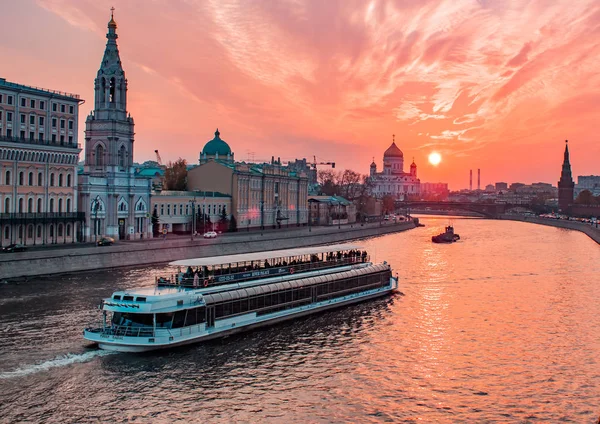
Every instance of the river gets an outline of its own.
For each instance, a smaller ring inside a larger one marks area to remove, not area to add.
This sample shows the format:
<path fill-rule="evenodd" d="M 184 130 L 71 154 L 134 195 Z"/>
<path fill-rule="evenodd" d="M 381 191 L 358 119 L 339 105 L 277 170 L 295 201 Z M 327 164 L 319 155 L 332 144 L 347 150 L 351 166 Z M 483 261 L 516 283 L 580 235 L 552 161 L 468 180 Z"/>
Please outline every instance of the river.
<path fill-rule="evenodd" d="M 424 228 L 368 239 L 363 243 L 375 260 L 390 262 L 400 277 L 400 294 L 220 340 L 157 353 L 141 354 L 107 353 L 88 346 L 81 336 L 83 325 L 98 319 L 97 303 L 117 288 L 137 287 L 161 271 L 158 266 L 50 277 L 24 283 L 0 285 L 0 422 L 261 422 L 523 422 L 595 422 L 600 412 L 600 247 L 582 233 L 519 222 L 441 217 L 423 217 Z M 432 245 L 430 236 L 441 231 L 451 219 L 462 240 L 452 245 Z"/>

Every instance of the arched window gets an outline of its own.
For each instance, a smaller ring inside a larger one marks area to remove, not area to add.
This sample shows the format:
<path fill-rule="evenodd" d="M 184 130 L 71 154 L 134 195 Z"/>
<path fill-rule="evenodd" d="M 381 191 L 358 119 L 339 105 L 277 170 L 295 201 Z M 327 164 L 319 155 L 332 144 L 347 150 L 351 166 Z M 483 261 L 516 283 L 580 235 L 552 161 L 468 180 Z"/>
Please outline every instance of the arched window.
<path fill-rule="evenodd" d="M 23 212 L 23 200 L 24 199 L 20 198 L 18 204 L 18 212 L 21 213 Z"/>
<path fill-rule="evenodd" d="M 123 168 L 126 166 L 126 151 L 125 146 L 121 146 L 121 147 L 118 154 L 119 164 L 120 167 Z"/>
<path fill-rule="evenodd" d="M 62 211 L 63 199 L 58 199 L 58 213 L 62 213 Z"/>
<path fill-rule="evenodd" d="M 49 211 L 50 213 L 54 212 L 54 199 L 50 199 L 49 207 Z"/>
<path fill-rule="evenodd" d="M 10 198 L 6 198 L 5 201 L 5 206 L 4 211 L 5 213 L 9 213 L 10 211 Z"/>
<path fill-rule="evenodd" d="M 39 212 L 43 212 L 42 207 L 42 200 L 40 197 L 37 202 L 37 211 L 35 212 L 41 213 Z"/>
<path fill-rule="evenodd" d="M 30 213 L 34 212 L 33 209 L 33 200 L 34 199 L 30 198 L 28 200 L 28 208 L 27 212 Z"/>
<path fill-rule="evenodd" d="M 54 173 L 51 173 L 50 176 L 50 186 L 54 186 L 55 181 L 54 177 Z"/>
<path fill-rule="evenodd" d="M 71 199 L 67 199 L 66 202 L 66 211 L 67 213 L 71 212 Z"/>
<path fill-rule="evenodd" d="M 43 226 L 39 225 L 37 227 L 36 233 L 36 237 L 39 238 L 42 236 L 42 227 Z"/>
<path fill-rule="evenodd" d="M 29 172 L 28 177 L 28 184 L 29 186 L 33 186 L 33 172 Z"/>
<path fill-rule="evenodd" d="M 63 173 L 59 174 L 58 181 L 58 186 L 61 187 L 63 186 L 63 174 L 61 174 Z"/>
<path fill-rule="evenodd" d="M 58 224 L 57 231 L 58 229 L 57 233 L 58 237 L 62 237 L 63 235 L 63 224 Z"/>
<path fill-rule="evenodd" d="M 38 180 L 37 184 L 38 186 L 42 186 L 43 184 L 43 175 L 40 171 L 38 174 Z"/>
<path fill-rule="evenodd" d="M 66 226 L 66 236 L 69 237 L 71 236 L 71 226 L 72 225 L 68 224 Z"/>
<path fill-rule="evenodd" d="M 106 79 L 104 78 L 102 78 L 102 90 L 100 98 L 101 98 L 101 102 L 105 102 L 106 100 Z"/>
<path fill-rule="evenodd" d="M 110 80 L 109 95 L 109 101 L 110 103 L 114 103 L 115 101 L 115 85 L 116 87 L 115 79 L 113 76 Z"/>
<path fill-rule="evenodd" d="M 5 183 L 6 185 L 10 185 L 11 183 L 11 176 L 10 171 L 7 170 L 5 174 Z"/>
<path fill-rule="evenodd" d="M 104 164 L 104 150 L 103 146 L 99 144 L 96 148 L 96 166 L 103 166 Z"/>
<path fill-rule="evenodd" d="M 49 237 L 52 238 L 54 237 L 54 228 L 53 224 L 50 224 L 49 229 Z"/>
<path fill-rule="evenodd" d="M 27 232 L 27 236 L 29 239 L 33 238 L 34 228 L 32 224 L 31 223 L 28 227 Z"/>
<path fill-rule="evenodd" d="M 10 227 L 8 226 L 6 226 L 4 232 L 4 237 L 5 239 L 9 239 L 10 237 Z"/>
<path fill-rule="evenodd" d="M 21 241 L 23 238 L 23 225 L 19 225 L 18 230 L 18 237 Z"/>
<path fill-rule="evenodd" d="M 71 187 L 71 174 L 67 174 L 67 187 Z"/>
<path fill-rule="evenodd" d="M 24 185 L 24 174 L 21 170 L 21 172 L 19 172 L 19 184 L 20 186 Z"/>

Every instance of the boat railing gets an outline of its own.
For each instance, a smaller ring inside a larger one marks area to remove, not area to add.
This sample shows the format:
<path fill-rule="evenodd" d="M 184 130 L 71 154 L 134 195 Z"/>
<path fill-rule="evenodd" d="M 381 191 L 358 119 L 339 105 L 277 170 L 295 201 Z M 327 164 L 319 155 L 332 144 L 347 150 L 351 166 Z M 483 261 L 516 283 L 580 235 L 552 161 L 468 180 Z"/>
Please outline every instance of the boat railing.
<path fill-rule="evenodd" d="M 153 337 L 155 336 L 153 327 L 135 326 L 122 326 L 112 324 L 114 325 L 102 327 L 95 327 L 89 326 L 86 330 L 93 333 L 99 333 L 107 335 L 117 336 L 136 337 Z"/>
<path fill-rule="evenodd" d="M 231 273 L 219 273 L 206 275 L 203 272 L 199 273 L 198 287 L 208 287 L 226 284 L 242 282 L 259 278 L 263 278 L 275 276 L 290 275 L 295 273 L 304 272 L 336 267 L 370 262 L 370 255 L 356 255 L 325 260 L 310 261 L 299 263 L 278 263 L 268 267 L 254 268 L 248 268 L 240 271 Z M 186 287 L 194 287 L 194 278 L 187 277 L 183 277 L 181 282 L 178 282 L 178 274 L 173 274 L 168 277 L 155 277 L 155 284 L 159 286 Z M 263 272 L 265 273 L 257 276 L 254 272 Z M 226 276 L 228 279 L 221 279 Z"/>

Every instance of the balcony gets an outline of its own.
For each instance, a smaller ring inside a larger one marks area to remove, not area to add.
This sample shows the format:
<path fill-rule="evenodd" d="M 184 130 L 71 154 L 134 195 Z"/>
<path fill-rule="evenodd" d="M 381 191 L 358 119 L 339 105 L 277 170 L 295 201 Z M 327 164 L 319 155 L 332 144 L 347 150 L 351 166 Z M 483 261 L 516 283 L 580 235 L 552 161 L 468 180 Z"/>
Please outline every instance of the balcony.
<path fill-rule="evenodd" d="M 45 212 L 40 213 L 0 213 L 0 222 L 6 223 L 7 222 L 18 223 L 41 222 L 62 222 L 85 221 L 85 212 Z"/>
<path fill-rule="evenodd" d="M 62 142 L 58 141 L 53 141 L 45 139 L 34 139 L 15 137 L 11 137 L 0 135 L 0 142 L 7 142 L 12 143 L 34 145 L 47 146 L 60 147 L 72 149 L 76 149 L 81 148 L 81 144 L 75 143 Z"/>

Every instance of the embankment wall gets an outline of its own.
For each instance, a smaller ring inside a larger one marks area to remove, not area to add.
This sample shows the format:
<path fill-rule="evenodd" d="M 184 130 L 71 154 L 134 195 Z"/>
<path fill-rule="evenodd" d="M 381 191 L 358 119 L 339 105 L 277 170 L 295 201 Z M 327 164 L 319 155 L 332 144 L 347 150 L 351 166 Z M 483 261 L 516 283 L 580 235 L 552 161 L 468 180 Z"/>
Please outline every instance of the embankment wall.
<path fill-rule="evenodd" d="M 600 229 L 599 229 L 592 225 L 575 221 L 562 220 L 545 218 L 519 216 L 513 215 L 503 215 L 498 218 L 501 219 L 525 222 L 543 225 L 580 231 L 584 233 L 599 244 L 600 244 Z"/>
<path fill-rule="evenodd" d="M 236 236 L 213 240 L 213 244 L 200 241 L 178 240 L 163 242 L 139 242 L 103 247 L 89 247 L 23 252 L 3 255 L 0 259 L 0 280 L 75 272 L 164 263 L 176 260 L 221 255 L 239 254 L 262 251 L 302 247 L 348 241 L 402 231 L 414 228 L 413 222 L 393 224 L 393 225 L 347 228 L 342 230 L 334 229 L 325 233 L 272 233 L 261 236 L 257 234 L 242 237 Z"/>

